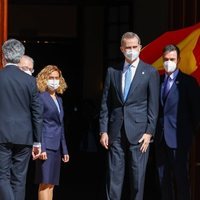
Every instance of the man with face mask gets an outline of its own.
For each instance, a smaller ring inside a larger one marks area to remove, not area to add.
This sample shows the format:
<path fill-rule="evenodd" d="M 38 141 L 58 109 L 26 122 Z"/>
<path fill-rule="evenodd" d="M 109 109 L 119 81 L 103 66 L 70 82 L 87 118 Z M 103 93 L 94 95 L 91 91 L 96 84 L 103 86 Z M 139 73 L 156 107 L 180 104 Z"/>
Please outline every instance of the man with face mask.
<path fill-rule="evenodd" d="M 156 137 L 155 136 L 156 161 L 159 177 L 161 193 L 160 200 L 189 200 L 190 198 L 188 174 L 188 158 L 193 136 L 199 122 L 200 114 L 199 101 L 200 103 L 199 87 L 197 81 L 192 77 L 182 72 L 177 68 L 180 60 L 180 51 L 178 47 L 174 45 L 167 45 L 163 50 L 163 65 L 166 73 L 161 76 L 160 104 L 158 126 Z"/>
<path fill-rule="evenodd" d="M 120 49 L 124 56 L 125 60 L 117 66 L 108 68 L 103 91 L 100 114 L 100 142 L 107 151 L 108 155 L 108 165 L 106 189 L 106 194 L 107 200 L 120 200 L 121 198 L 125 173 L 125 169 L 128 169 L 130 188 L 130 200 L 143 200 L 143 194 L 146 166 L 149 154 L 149 144 L 155 132 L 158 114 L 159 96 L 159 75 L 156 69 L 144 62 L 138 57 L 141 49 L 141 44 L 139 36 L 136 33 L 128 32 L 122 36 Z"/>
<path fill-rule="evenodd" d="M 24 54 L 20 60 L 20 63 L 18 64 L 20 69 L 26 73 L 30 75 L 32 75 L 34 71 L 34 63 L 33 59 L 29 56 L 25 55 Z"/>

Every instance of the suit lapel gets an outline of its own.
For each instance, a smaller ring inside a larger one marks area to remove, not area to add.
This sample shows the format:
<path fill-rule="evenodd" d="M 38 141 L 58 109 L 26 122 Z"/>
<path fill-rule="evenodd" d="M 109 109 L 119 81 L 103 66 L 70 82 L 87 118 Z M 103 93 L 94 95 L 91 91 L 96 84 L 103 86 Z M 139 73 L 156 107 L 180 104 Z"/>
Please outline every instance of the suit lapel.
<path fill-rule="evenodd" d="M 122 76 L 123 68 L 123 64 L 120 64 L 119 69 L 115 70 L 113 75 L 114 77 L 115 84 L 117 91 L 118 96 L 119 94 L 119 100 L 120 98 L 121 102 L 123 102 L 123 98 L 122 85 Z"/>
<path fill-rule="evenodd" d="M 180 71 L 179 71 L 177 76 L 169 92 L 169 95 L 171 95 L 175 92 L 173 91 L 176 90 L 181 80 L 181 76 L 182 78 L 181 73 Z"/>
<path fill-rule="evenodd" d="M 180 70 L 174 82 L 173 83 L 172 87 L 171 87 L 165 102 L 165 107 L 168 107 L 169 105 L 170 100 L 169 102 L 168 100 L 173 99 L 175 98 L 171 96 L 174 95 L 176 90 L 178 90 L 178 87 L 181 81 L 181 77 L 182 77 Z"/>
<path fill-rule="evenodd" d="M 164 104 L 163 99 L 162 97 L 163 97 L 164 83 L 164 79 L 165 75 L 163 75 L 165 74 L 161 75 L 160 80 L 160 87 L 161 85 L 160 90 L 160 101 L 163 107 Z"/>
<path fill-rule="evenodd" d="M 143 64 L 141 60 L 140 60 L 138 65 L 133 79 L 131 84 L 129 92 L 127 98 L 128 100 L 128 98 L 134 91 L 134 90 L 141 81 L 142 80 L 144 75 L 145 75 L 145 69 Z M 124 102 L 123 98 L 122 85 L 122 78 L 123 68 L 123 64 L 122 62 L 117 70 L 114 70 L 114 75 L 113 73 L 115 83 L 114 83 L 117 89 L 117 93 L 119 94 L 119 99 L 120 97 L 121 102 Z"/>
<path fill-rule="evenodd" d="M 64 112 L 61 99 L 59 96 L 58 98 L 57 98 L 60 110 L 60 112 L 59 114 L 58 112 L 59 116 L 61 123 L 64 115 Z"/>
<path fill-rule="evenodd" d="M 54 109 L 59 120 L 60 122 L 61 118 L 61 117 L 57 107 L 53 99 L 48 92 L 46 92 L 47 96 L 46 94 L 47 98 L 48 101 L 50 105 L 51 104 L 52 109 Z M 57 98 L 60 108 L 61 111 L 61 108 L 59 100 L 58 99 L 60 98 Z"/>
<path fill-rule="evenodd" d="M 141 62 L 140 60 L 139 63 L 135 72 L 135 74 L 131 84 L 127 99 L 128 99 L 129 96 L 133 93 L 135 89 L 141 81 L 142 80 L 144 75 L 145 75 L 145 70 L 142 63 Z"/>

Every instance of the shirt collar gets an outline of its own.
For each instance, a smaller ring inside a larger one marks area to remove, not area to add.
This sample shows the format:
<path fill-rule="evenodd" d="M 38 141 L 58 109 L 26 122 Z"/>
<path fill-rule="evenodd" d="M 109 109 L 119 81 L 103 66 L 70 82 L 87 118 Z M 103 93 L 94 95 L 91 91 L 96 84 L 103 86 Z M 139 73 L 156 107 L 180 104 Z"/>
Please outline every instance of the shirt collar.
<path fill-rule="evenodd" d="M 125 59 L 123 71 L 126 71 L 131 64 L 132 68 L 133 66 L 137 68 L 139 62 L 139 58 L 138 57 L 135 61 L 130 64 L 131 63 L 128 63 Z"/>
<path fill-rule="evenodd" d="M 173 80 L 177 77 L 179 70 L 180 69 L 176 69 L 173 73 L 169 75 L 170 79 Z M 168 75 L 165 73 L 165 79 L 166 79 Z"/>
<path fill-rule="evenodd" d="M 11 63 L 5 63 L 7 64 L 3 67 L 5 67 L 9 65 L 19 66 L 17 65 L 19 64 Z"/>

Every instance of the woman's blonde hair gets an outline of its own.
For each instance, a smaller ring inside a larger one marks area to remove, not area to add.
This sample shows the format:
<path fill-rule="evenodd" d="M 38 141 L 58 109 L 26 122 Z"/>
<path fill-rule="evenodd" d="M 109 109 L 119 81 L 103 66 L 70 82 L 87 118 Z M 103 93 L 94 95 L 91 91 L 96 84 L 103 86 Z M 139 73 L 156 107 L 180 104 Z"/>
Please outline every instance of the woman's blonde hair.
<path fill-rule="evenodd" d="M 47 91 L 47 80 L 48 80 L 51 73 L 55 71 L 57 71 L 59 74 L 60 85 L 56 91 L 56 93 L 60 94 L 64 94 L 62 93 L 67 89 L 67 85 L 64 78 L 63 79 L 62 73 L 58 67 L 54 65 L 48 65 L 44 67 L 39 73 L 36 78 L 38 90 L 41 92 Z"/>

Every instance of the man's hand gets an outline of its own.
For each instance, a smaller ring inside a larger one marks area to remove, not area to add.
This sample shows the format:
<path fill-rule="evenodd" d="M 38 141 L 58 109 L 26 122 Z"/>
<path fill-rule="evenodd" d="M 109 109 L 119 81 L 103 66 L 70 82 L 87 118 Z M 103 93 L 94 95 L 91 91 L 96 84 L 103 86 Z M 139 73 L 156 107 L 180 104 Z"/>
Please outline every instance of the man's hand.
<path fill-rule="evenodd" d="M 32 152 L 32 157 L 34 161 L 35 159 L 39 158 L 39 157 L 41 153 L 41 144 L 39 145 L 33 145 Z"/>
<path fill-rule="evenodd" d="M 140 145 L 141 143 L 140 151 L 142 151 L 142 153 L 146 152 L 149 146 L 149 145 L 152 135 L 148 133 L 144 133 L 142 137 L 139 141 Z"/>
<path fill-rule="evenodd" d="M 109 138 L 107 133 L 105 132 L 104 132 L 99 135 L 101 135 L 100 138 L 100 142 L 102 146 L 106 149 L 108 149 L 108 142 Z"/>

